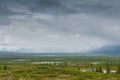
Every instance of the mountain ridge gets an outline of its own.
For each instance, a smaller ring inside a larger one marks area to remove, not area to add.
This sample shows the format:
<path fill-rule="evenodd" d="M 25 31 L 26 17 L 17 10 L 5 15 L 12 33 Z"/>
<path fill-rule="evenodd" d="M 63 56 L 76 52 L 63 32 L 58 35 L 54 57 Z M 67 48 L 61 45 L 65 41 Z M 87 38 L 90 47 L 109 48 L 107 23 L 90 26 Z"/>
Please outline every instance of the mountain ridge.
<path fill-rule="evenodd" d="M 90 51 L 90 53 L 100 54 L 109 55 L 120 55 L 120 46 L 104 46 L 104 47 L 94 50 Z"/>

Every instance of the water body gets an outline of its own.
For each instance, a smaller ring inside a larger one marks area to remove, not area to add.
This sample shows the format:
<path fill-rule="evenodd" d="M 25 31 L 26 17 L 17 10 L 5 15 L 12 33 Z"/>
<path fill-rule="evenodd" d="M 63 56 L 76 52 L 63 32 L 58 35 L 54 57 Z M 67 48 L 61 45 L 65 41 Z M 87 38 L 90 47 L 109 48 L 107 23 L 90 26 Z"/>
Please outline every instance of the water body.
<path fill-rule="evenodd" d="M 81 72 L 92 72 L 92 70 L 81 70 Z M 110 73 L 116 73 L 118 71 L 114 70 L 110 70 Z M 103 73 L 107 73 L 107 70 L 102 70 Z"/>
<path fill-rule="evenodd" d="M 59 64 L 63 62 L 61 62 L 33 62 L 30 64 Z"/>

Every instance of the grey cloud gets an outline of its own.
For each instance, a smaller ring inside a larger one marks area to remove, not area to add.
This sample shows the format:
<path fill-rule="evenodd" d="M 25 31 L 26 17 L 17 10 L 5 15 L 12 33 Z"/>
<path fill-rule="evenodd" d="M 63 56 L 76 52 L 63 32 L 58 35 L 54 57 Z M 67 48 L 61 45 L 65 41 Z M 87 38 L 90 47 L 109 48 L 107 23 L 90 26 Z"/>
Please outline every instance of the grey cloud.
<path fill-rule="evenodd" d="M 120 1 L 118 0 L 68 0 L 0 0 L 0 32 L 3 32 L 6 36 L 7 34 L 5 45 L 9 45 L 13 44 L 16 46 L 31 46 L 38 49 L 42 48 L 47 49 L 45 48 L 50 48 L 51 46 L 54 48 L 59 47 L 63 49 L 74 50 L 84 49 L 84 50 L 96 48 L 96 46 L 99 47 L 110 44 L 114 44 L 119 43 L 120 38 L 119 33 L 120 35 L 120 26 L 119 28 L 120 22 L 119 15 L 120 11 L 119 9 L 120 7 Z M 5 44 L 0 44 L 0 45 L 4 45 Z"/>
<path fill-rule="evenodd" d="M 0 16 L 5 16 L 3 17 L 14 15 L 28 15 L 28 12 L 27 14 L 26 10 L 30 11 L 30 13 L 36 12 L 39 13 L 52 14 L 56 15 L 60 14 L 62 15 L 66 14 L 66 15 L 70 14 L 83 13 L 95 15 L 102 16 L 108 16 L 112 17 L 113 15 L 113 19 L 116 15 L 116 18 L 119 17 L 120 11 L 120 4 L 119 6 L 120 1 L 118 0 L 112 1 L 114 0 L 33 0 L 35 1 L 31 0 L 0 0 Z M 16 8 L 16 13 L 14 9 Z M 20 9 L 21 11 L 21 12 L 19 11 Z"/>
<path fill-rule="evenodd" d="M 0 16 L 8 16 L 14 13 L 11 12 L 11 11 L 6 8 L 0 7 Z"/>
<path fill-rule="evenodd" d="M 120 4 L 119 6 L 120 1 L 118 0 L 112 1 L 114 0 L 33 0 L 35 1 L 26 0 L 26 3 L 28 4 L 24 4 L 28 6 L 31 11 L 40 12 L 52 13 L 57 14 L 66 14 L 81 13 L 89 13 L 93 14 L 97 13 L 95 14 L 108 15 L 119 15 L 120 11 Z"/>
<path fill-rule="evenodd" d="M 1 0 L 0 3 L 0 25 L 10 25 L 11 23 L 11 21 L 9 17 L 11 16 L 18 15 L 25 15 L 27 13 L 23 13 L 15 12 L 11 10 L 11 6 L 13 6 L 14 2 L 12 3 L 9 1 L 5 0 Z M 14 8 L 16 7 L 15 5 Z"/>
<path fill-rule="evenodd" d="M 4 17 L 0 17 L 0 25 L 10 25 L 11 23 L 9 19 L 10 18 Z"/>
<path fill-rule="evenodd" d="M 11 14 L 13 13 L 6 8 L 13 7 L 11 8 L 15 7 L 19 9 L 19 7 L 24 6 L 23 8 L 25 7 L 31 11 L 32 12 L 38 12 L 52 14 L 66 14 L 81 13 L 87 13 L 92 14 L 107 15 L 105 16 L 112 15 L 112 16 L 115 15 L 113 16 L 119 15 L 120 11 L 120 4 L 119 6 L 120 1 L 118 0 L 112 1 L 114 0 L 1 0 L 0 3 L 1 7 L 5 7 L 3 8 L 5 9 L 1 8 L 2 11 L 0 11 L 1 12 L 3 12 L 0 14 L 5 14 L 3 13 L 7 14 L 10 13 L 8 14 L 12 13 Z"/>

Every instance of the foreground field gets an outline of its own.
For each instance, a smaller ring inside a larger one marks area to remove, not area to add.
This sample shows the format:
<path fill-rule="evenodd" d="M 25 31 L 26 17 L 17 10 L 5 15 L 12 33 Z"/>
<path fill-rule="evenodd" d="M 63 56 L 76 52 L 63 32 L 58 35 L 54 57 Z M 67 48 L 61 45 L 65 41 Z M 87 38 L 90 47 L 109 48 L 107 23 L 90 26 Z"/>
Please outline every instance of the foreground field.
<path fill-rule="evenodd" d="M 120 63 L 119 57 L 107 56 L 79 56 L 75 57 L 71 56 L 73 57 L 45 57 L 27 58 L 1 58 L 0 61 L 0 80 L 120 80 Z"/>
<path fill-rule="evenodd" d="M 81 72 L 81 70 L 77 67 L 79 66 L 69 66 L 59 65 L 43 64 L 45 65 L 41 64 L 43 65 L 33 64 L 35 65 L 31 64 L 14 64 L 10 65 L 10 64 L 8 65 L 0 65 L 0 80 L 120 80 L 120 75 L 115 73 L 108 73 L 104 74 L 106 73 L 92 72 Z"/>

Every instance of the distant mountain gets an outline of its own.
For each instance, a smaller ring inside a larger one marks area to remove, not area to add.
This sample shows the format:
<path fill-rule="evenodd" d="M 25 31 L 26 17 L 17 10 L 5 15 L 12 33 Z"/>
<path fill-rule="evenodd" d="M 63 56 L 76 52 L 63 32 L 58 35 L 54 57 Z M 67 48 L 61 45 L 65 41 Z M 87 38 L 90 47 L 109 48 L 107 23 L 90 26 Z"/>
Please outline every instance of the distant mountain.
<path fill-rule="evenodd" d="M 68 57 L 73 56 L 88 56 L 88 54 L 80 53 L 25 53 L 19 52 L 5 51 L 0 51 L 0 58 L 25 58 L 38 57 L 54 57 L 52 56 L 56 57 L 54 56 L 59 57 L 64 57 L 62 56 L 66 57 L 64 56 L 70 56 Z"/>
<path fill-rule="evenodd" d="M 29 48 L 22 48 L 10 50 L 11 49 L 1 48 L 0 51 L 0 53 L 31 53 L 35 52 L 35 51 Z"/>
<path fill-rule="evenodd" d="M 3 54 L 7 55 L 5 54 L 12 54 L 17 52 L 11 51 L 4 51 L 0 50 L 0 55 Z"/>
<path fill-rule="evenodd" d="M 14 54 L 19 53 L 21 52 L 11 51 L 1 51 L 0 49 L 0 54 L 11 54 L 16 53 Z"/>
<path fill-rule="evenodd" d="M 120 46 L 105 46 L 103 47 L 89 52 L 92 53 L 100 54 L 109 55 L 120 55 Z"/>

